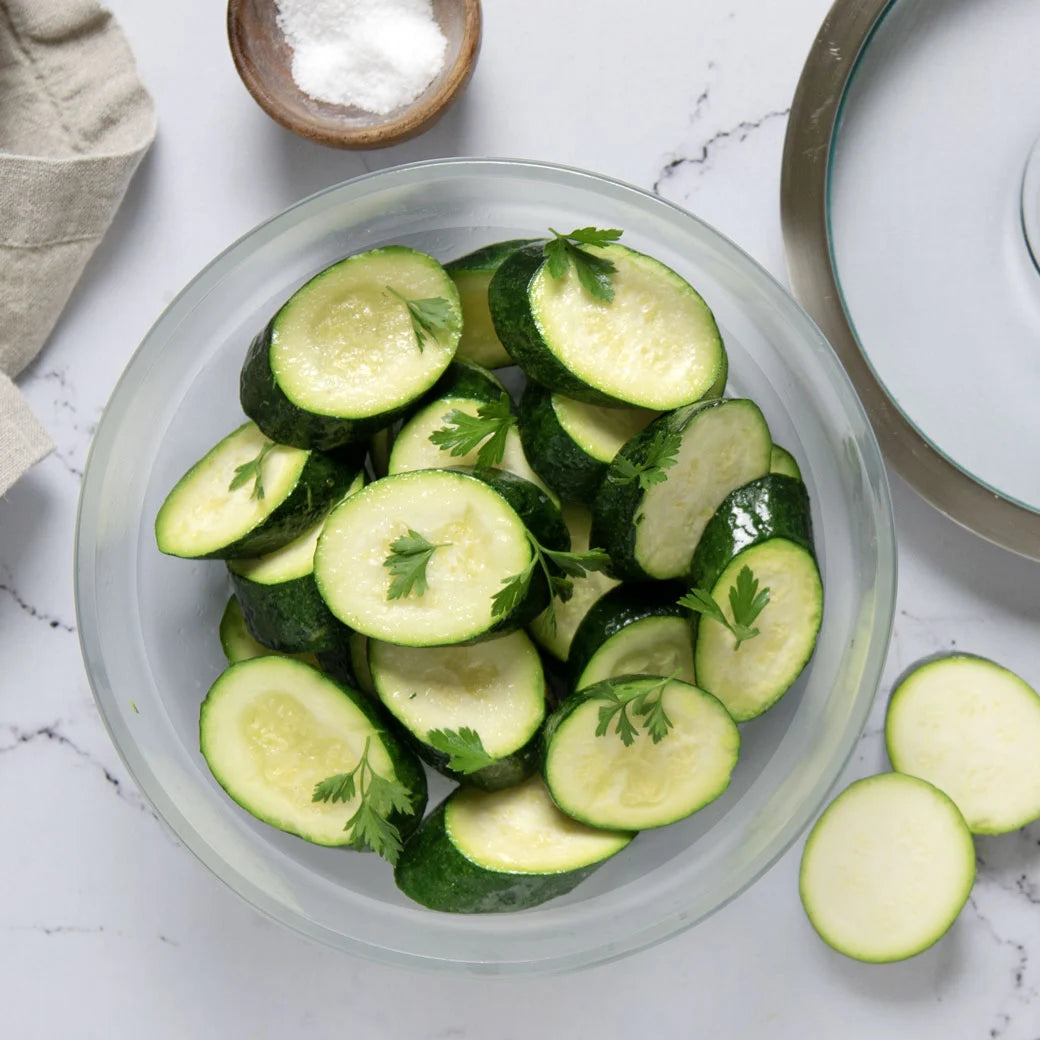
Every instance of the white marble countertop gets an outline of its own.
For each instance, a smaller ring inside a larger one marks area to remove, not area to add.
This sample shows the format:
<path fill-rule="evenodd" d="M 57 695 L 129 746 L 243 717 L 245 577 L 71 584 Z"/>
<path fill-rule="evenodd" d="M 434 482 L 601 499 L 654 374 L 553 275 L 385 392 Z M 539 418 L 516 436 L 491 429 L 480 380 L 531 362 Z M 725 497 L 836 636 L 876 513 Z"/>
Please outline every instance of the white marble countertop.
<path fill-rule="evenodd" d="M 206 261 L 255 223 L 317 189 L 368 170 L 418 158 L 470 154 L 538 158 L 592 169 L 659 192 L 713 223 L 784 279 L 777 187 L 786 114 L 800 68 L 829 1 L 665 0 L 569 4 L 554 0 L 487 0 L 484 49 L 468 94 L 433 132 L 395 149 L 358 155 L 327 150 L 289 135 L 259 111 L 236 78 L 227 50 L 222 4 L 209 0 L 109 0 L 127 32 L 159 109 L 159 137 L 45 351 L 20 382 L 59 448 L 0 500 L 0 891 L 0 973 L 5 1037 L 200 1037 L 521 1038 L 563 1030 L 576 1037 L 708 1036 L 1037 1040 L 1040 1024 L 1040 825 L 1003 838 L 978 840 L 979 878 L 970 903 L 947 938 L 909 963 L 874 967 L 845 960 L 818 941 L 801 912 L 795 881 L 802 840 L 749 891 L 693 930 L 621 962 L 563 977 L 517 981 L 425 976 L 366 963 L 311 944 L 262 918 L 217 881 L 175 840 L 139 795 L 100 723 L 82 666 L 75 627 L 71 561 L 77 493 L 90 437 L 119 373 L 158 312 Z M 841 784 L 885 767 L 880 730 L 884 696 L 893 678 L 918 657 L 953 646 L 993 657 L 1040 685 L 1040 568 L 978 541 L 936 513 L 893 477 L 901 568 L 897 620 L 881 696 Z"/>

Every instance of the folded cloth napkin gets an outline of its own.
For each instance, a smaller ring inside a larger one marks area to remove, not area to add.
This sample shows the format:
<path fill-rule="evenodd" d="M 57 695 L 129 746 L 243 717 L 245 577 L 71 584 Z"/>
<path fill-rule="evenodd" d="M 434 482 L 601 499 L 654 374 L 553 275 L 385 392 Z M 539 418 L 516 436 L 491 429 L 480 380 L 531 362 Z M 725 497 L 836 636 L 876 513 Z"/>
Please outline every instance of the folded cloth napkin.
<path fill-rule="evenodd" d="M 94 0 L 0 0 L 0 496 L 24 471 L 48 453 L 53 445 L 11 381 L 36 356 L 55 324 L 90 255 L 106 231 L 136 167 L 155 135 L 155 113 L 150 97 L 139 82 L 130 50 L 113 17 Z"/>

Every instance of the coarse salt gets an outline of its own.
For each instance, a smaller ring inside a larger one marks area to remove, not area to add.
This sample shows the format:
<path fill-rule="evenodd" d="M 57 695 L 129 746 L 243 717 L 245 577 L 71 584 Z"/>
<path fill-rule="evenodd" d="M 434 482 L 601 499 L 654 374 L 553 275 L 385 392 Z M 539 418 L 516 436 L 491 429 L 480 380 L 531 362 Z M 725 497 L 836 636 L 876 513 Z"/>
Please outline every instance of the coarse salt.
<path fill-rule="evenodd" d="M 338 105 L 353 106 L 382 116 L 412 101 L 424 91 L 443 68 L 447 40 L 435 20 L 430 0 L 278 0 L 280 28 L 293 51 L 292 75 L 299 88 L 313 98 Z"/>

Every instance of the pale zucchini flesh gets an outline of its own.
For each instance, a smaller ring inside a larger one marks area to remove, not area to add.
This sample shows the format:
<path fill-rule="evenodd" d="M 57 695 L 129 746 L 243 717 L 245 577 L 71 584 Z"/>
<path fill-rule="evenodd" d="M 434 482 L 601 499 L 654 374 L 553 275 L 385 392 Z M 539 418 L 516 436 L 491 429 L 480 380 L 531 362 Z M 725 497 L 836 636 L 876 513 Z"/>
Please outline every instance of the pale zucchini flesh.
<path fill-rule="evenodd" d="M 475 730 L 488 754 L 497 759 L 519 750 L 535 735 L 545 715 L 545 680 L 538 652 L 524 632 L 515 632 L 501 638 L 467 646 L 433 647 L 406 647 L 370 640 L 367 655 L 375 689 L 384 706 L 418 739 L 427 742 L 430 729 L 459 731 L 463 726 Z"/>
<path fill-rule="evenodd" d="M 647 490 L 635 515 L 636 530 L 634 553 L 639 564 L 650 577 L 664 579 L 682 576 L 688 568 L 698 541 L 712 515 L 730 491 L 769 472 L 771 443 L 768 428 L 758 407 L 748 400 L 729 400 L 697 412 L 683 433 L 675 465 L 667 470 L 667 479 Z"/>
<path fill-rule="evenodd" d="M 450 362 L 457 345 L 461 327 L 461 310 L 456 288 L 443 269 L 432 258 L 403 247 L 395 246 L 367 251 L 348 258 L 317 275 L 285 304 L 273 322 L 269 356 L 272 373 L 285 396 L 300 408 L 319 415 L 355 418 L 371 417 L 396 410 L 428 389 Z M 428 335 L 420 348 L 408 308 L 388 287 L 410 300 L 446 299 L 456 318 L 454 327 Z"/>
<path fill-rule="evenodd" d="M 663 412 L 701 399 L 715 383 L 723 363 L 724 351 L 715 320 L 701 296 L 679 276 L 658 261 L 619 245 L 587 248 L 617 265 L 611 277 L 615 295 L 610 303 L 593 298 L 581 284 L 572 265 L 562 277 L 552 277 L 545 264 L 532 279 L 529 291 L 531 310 L 542 337 L 565 368 L 584 383 L 618 401 Z"/>
<path fill-rule="evenodd" d="M 434 469 L 393 475 L 373 483 L 340 505 L 328 518 L 315 555 L 315 577 L 322 595 L 332 612 L 350 627 L 373 638 L 414 646 L 444 645 L 479 638 L 495 627 L 491 601 L 505 580 L 525 570 L 532 552 L 523 523 L 504 499 L 484 483 L 466 474 Z M 392 575 L 385 563 L 392 543 L 411 529 L 437 546 L 426 567 L 426 593 L 388 600 Z"/>
<path fill-rule="evenodd" d="M 733 634 L 718 621 L 702 616 L 698 624 L 695 657 L 696 675 L 701 686 L 716 696 L 738 722 L 760 715 L 783 695 L 798 677 L 813 652 L 822 619 L 823 590 L 815 560 L 805 548 L 785 539 L 774 538 L 751 547 L 738 554 L 723 571 L 711 593 L 729 621 L 733 622 L 729 591 L 746 565 L 759 582 L 759 589 L 769 588 L 769 601 L 753 623 L 759 634 L 742 642 L 738 649 Z"/>
<path fill-rule="evenodd" d="M 593 458 L 604 463 L 612 461 L 625 442 L 648 425 L 660 412 L 642 408 L 610 408 L 573 400 L 560 394 L 552 394 L 551 404 L 560 425 L 577 445 Z"/>
<path fill-rule="evenodd" d="M 213 774 L 232 798 L 258 819 L 317 844 L 337 846 L 349 844 L 352 836 L 344 827 L 357 808 L 357 797 L 347 802 L 324 803 L 311 800 L 315 785 L 328 777 L 354 769 L 368 745 L 368 760 L 374 770 L 390 780 L 395 778 L 394 766 L 371 722 L 335 684 L 304 664 L 283 657 L 264 657 L 233 665 L 216 681 L 203 705 L 200 724 L 200 746 Z"/>
<path fill-rule="evenodd" d="M 578 706 L 561 705 L 562 721 L 547 728 L 543 775 L 557 805 L 570 816 L 597 827 L 638 830 L 663 826 L 689 816 L 721 795 L 727 787 L 739 753 L 740 739 L 738 729 L 723 706 L 711 695 L 685 682 L 667 680 L 660 694 L 665 712 L 674 726 L 656 743 L 637 721 L 638 734 L 627 746 L 611 725 L 603 735 L 597 735 L 601 707 L 609 703 L 595 694 L 616 684 L 604 683 L 572 695 Z M 623 680 L 650 689 L 662 682 L 660 678 L 627 676 Z"/>
<path fill-rule="evenodd" d="M 663 676 L 671 675 L 693 685 L 696 677 L 692 634 L 688 620 L 678 617 L 651 616 L 633 622 L 606 639 L 595 652 L 575 682 L 575 689 L 583 689 L 608 678 L 629 674 L 641 674 Z"/>
<path fill-rule="evenodd" d="M 923 780 L 897 773 L 887 773 L 854 782 L 832 802 L 816 823 L 804 847 L 800 873 L 800 894 L 807 916 L 822 939 L 839 952 L 865 962 L 890 962 L 913 956 L 935 943 L 950 927 L 967 900 L 975 878 L 975 852 L 971 834 L 956 806 L 945 794 Z"/>
<path fill-rule="evenodd" d="M 900 682 L 890 698 L 885 727 L 886 746 L 894 769 L 924 779 L 946 793 L 958 807 L 973 833 L 996 834 L 1017 830 L 1040 817 L 1040 696 L 1017 675 L 989 660 L 961 653 L 924 663 Z"/>

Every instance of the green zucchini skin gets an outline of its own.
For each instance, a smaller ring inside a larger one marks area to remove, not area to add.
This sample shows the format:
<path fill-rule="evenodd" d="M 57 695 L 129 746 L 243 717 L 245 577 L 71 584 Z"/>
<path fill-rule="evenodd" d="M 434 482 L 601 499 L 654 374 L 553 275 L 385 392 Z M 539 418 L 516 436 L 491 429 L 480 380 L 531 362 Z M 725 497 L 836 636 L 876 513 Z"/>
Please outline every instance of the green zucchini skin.
<path fill-rule="evenodd" d="M 777 473 L 771 473 L 732 491 L 708 522 L 692 558 L 690 572 L 690 585 L 710 591 L 727 565 L 738 553 L 751 546 L 775 537 L 787 539 L 813 553 L 811 506 L 807 489 L 800 479 Z"/>
<path fill-rule="evenodd" d="M 273 330 L 278 318 L 277 314 L 253 340 L 246 356 L 240 376 L 240 401 L 242 409 L 268 437 L 280 443 L 298 447 L 325 450 L 348 444 L 366 441 L 410 409 L 408 403 L 375 416 L 357 419 L 321 415 L 304 410 L 290 400 L 274 379 L 269 358 Z"/>
<path fill-rule="evenodd" d="M 560 423 L 553 408 L 551 391 L 529 379 L 519 404 L 518 415 L 518 428 L 524 451 L 532 467 L 551 489 L 565 499 L 588 503 L 592 501 L 608 469 L 608 464 L 592 457 L 574 441 Z"/>
<path fill-rule="evenodd" d="M 328 511 L 333 502 L 343 495 L 357 474 L 355 469 L 327 455 L 312 450 L 292 491 L 265 519 L 239 538 L 215 550 L 190 558 L 226 560 L 261 556 L 284 546 L 320 520 Z M 191 477 L 197 468 L 206 462 L 209 453 L 183 476 L 167 498 L 172 497 L 180 485 Z M 166 552 L 159 534 L 164 512 L 161 508 L 156 520 L 156 535 L 160 550 Z"/>
<path fill-rule="evenodd" d="M 433 401 L 450 397 L 459 397 L 489 403 L 497 401 L 506 390 L 500 380 L 487 368 L 467 358 L 456 357 L 428 393 L 424 395 L 419 406 L 413 410 L 418 411 Z"/>
<path fill-rule="evenodd" d="M 599 598 L 588 611 L 575 633 L 566 665 L 569 689 L 574 690 L 593 657 L 607 640 L 632 624 L 653 617 L 671 617 L 688 619 L 688 612 L 676 603 L 683 591 L 681 584 L 670 582 L 659 582 L 652 584 L 623 584 L 612 589 Z"/>
<path fill-rule="evenodd" d="M 519 249 L 506 259 L 492 278 L 488 290 L 489 307 L 497 335 L 508 353 L 529 377 L 551 389 L 575 399 L 605 406 L 626 407 L 626 404 L 590 387 L 570 373 L 555 357 L 544 342 L 531 311 L 528 294 L 532 280 L 545 261 L 540 243 Z"/>
<path fill-rule="evenodd" d="M 513 912 L 533 907 L 569 892 L 599 867 L 603 861 L 573 870 L 554 874 L 527 874 L 492 871 L 476 865 L 463 855 L 450 839 L 446 828 L 445 813 L 450 795 L 422 823 L 406 844 L 395 869 L 395 883 L 405 895 L 429 909 L 460 913 L 486 913 Z"/>
<path fill-rule="evenodd" d="M 346 642 L 351 630 L 331 613 L 318 592 L 312 573 L 277 584 L 265 584 L 253 581 L 229 568 L 229 574 L 248 629 L 257 641 L 272 649 L 289 653 L 327 651 Z"/>
<path fill-rule="evenodd" d="M 445 264 L 445 269 L 449 274 L 460 272 L 495 272 L 507 258 L 520 248 L 543 242 L 536 239 L 512 239 L 489 244 Z"/>
<path fill-rule="evenodd" d="M 540 759 L 540 735 L 537 731 L 524 746 L 480 769 L 467 774 L 453 770 L 447 765 L 451 757 L 423 741 L 402 724 L 396 721 L 395 729 L 417 756 L 438 772 L 463 786 L 468 786 L 487 791 L 497 791 L 518 785 L 538 771 Z"/>

